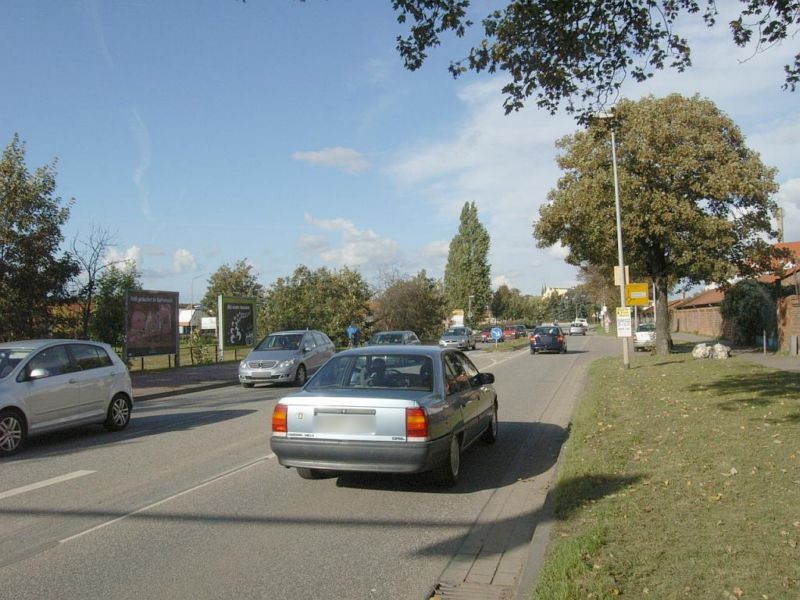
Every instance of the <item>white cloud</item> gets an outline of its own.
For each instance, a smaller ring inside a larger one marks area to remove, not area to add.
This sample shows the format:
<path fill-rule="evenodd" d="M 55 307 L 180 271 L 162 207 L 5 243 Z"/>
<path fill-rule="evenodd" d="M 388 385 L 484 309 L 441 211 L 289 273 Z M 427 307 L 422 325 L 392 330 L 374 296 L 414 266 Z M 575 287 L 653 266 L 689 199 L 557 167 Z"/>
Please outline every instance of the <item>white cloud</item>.
<path fill-rule="evenodd" d="M 565 247 L 559 242 L 553 246 L 549 248 L 548 253 L 553 257 L 564 260 L 568 256 L 569 252 L 569 248 Z"/>
<path fill-rule="evenodd" d="M 316 219 L 306 212 L 305 217 L 306 222 L 318 229 L 331 232 L 339 239 L 333 242 L 329 239 L 317 235 L 311 236 L 302 236 L 297 242 L 306 244 L 308 249 L 315 251 L 324 262 L 336 267 L 348 266 L 353 267 L 363 267 L 375 269 L 383 265 L 392 264 L 399 262 L 401 255 L 398 243 L 394 239 L 383 237 L 370 229 L 360 230 L 350 221 L 342 218 L 332 219 Z"/>
<path fill-rule="evenodd" d="M 197 270 L 197 263 L 194 257 L 190 251 L 185 249 L 177 249 L 173 255 L 173 270 L 175 274 L 193 272 Z"/>
<path fill-rule="evenodd" d="M 365 171 L 370 167 L 369 162 L 364 158 L 362 154 L 352 149 L 337 146 L 333 148 L 329 148 L 317 151 L 300 151 L 292 153 L 292 158 L 295 160 L 305 161 L 313 165 L 335 168 L 346 173 L 353 174 Z"/>
<path fill-rule="evenodd" d="M 509 279 L 504 275 L 499 275 L 492 277 L 491 283 L 492 289 L 497 290 L 500 286 L 504 285 L 510 288 L 513 287 Z"/>
<path fill-rule="evenodd" d="M 132 179 L 138 191 L 140 203 L 140 208 L 144 216 L 148 221 L 152 219 L 151 207 L 150 203 L 149 192 L 146 180 L 146 175 L 150 166 L 151 158 L 151 149 L 149 133 L 146 125 L 136 109 L 133 109 L 132 122 L 131 128 L 134 138 L 137 143 L 139 150 L 139 161 L 132 175 Z"/>
<path fill-rule="evenodd" d="M 128 248 L 124 251 L 121 251 L 114 247 L 111 247 L 107 249 L 105 257 L 105 264 L 117 264 L 125 262 L 134 263 L 137 268 L 141 269 L 143 260 L 142 259 L 143 253 L 140 247 L 135 245 Z"/>

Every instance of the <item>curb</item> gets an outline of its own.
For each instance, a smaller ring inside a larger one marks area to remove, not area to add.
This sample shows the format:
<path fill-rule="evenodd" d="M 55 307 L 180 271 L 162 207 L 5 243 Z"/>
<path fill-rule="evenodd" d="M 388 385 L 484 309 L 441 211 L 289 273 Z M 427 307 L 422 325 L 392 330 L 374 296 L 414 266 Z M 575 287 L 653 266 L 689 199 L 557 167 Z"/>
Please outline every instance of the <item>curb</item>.
<path fill-rule="evenodd" d="M 202 391 L 206 391 L 230 386 L 239 385 L 239 381 L 227 381 L 193 386 L 187 386 L 171 389 L 164 391 L 141 395 L 137 395 L 134 388 L 134 401 L 139 402 L 153 400 L 182 394 Z"/>

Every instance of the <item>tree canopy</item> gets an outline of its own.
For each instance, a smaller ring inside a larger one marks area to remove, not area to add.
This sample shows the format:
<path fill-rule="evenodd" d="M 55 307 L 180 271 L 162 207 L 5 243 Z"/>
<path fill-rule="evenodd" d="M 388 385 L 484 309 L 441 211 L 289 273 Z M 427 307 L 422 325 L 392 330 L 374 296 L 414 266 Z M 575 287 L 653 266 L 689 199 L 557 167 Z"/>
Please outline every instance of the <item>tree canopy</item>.
<path fill-rule="evenodd" d="M 491 300 L 490 267 L 488 260 L 490 237 L 487 230 L 478 219 L 477 207 L 474 202 L 466 202 L 462 208 L 458 232 L 451 241 L 444 276 L 445 295 L 450 309 L 463 309 L 466 313 L 471 306 L 473 315 L 480 315 Z"/>
<path fill-rule="evenodd" d="M 482 20 L 482 35 L 466 57 L 451 62 L 449 69 L 455 78 L 468 71 L 506 72 L 512 79 L 503 89 L 506 112 L 521 109 L 528 97 L 535 96 L 537 105 L 554 113 L 563 102 L 568 112 L 586 113 L 615 99 L 624 80 L 644 81 L 666 67 L 682 71 L 691 65 L 691 49 L 688 42 L 675 30 L 678 19 L 683 16 L 700 18 L 708 27 L 715 26 L 719 16 L 716 0 L 580 0 L 509 0 L 504 8 L 493 11 Z M 409 26 L 408 35 L 397 37 L 397 48 L 408 70 L 421 68 L 431 49 L 441 44 L 441 36 L 449 32 L 459 37 L 467 36 L 474 24 L 468 14 L 472 0 L 391 0 L 399 22 Z M 800 0 L 739 0 L 739 15 L 728 23 L 733 42 L 740 47 L 751 47 L 755 53 L 792 38 L 800 27 Z M 800 78 L 800 56 L 799 52 L 784 68 L 784 89 L 794 91 Z"/>
<path fill-rule="evenodd" d="M 347 328 L 351 323 L 362 323 L 368 311 L 367 304 L 371 296 L 371 289 L 358 272 L 347 268 L 332 271 L 324 267 L 313 271 L 305 266 L 299 266 L 290 277 L 277 279 L 265 293 L 264 323 L 266 332 L 285 329 L 318 329 L 335 338 L 344 336 Z"/>
<path fill-rule="evenodd" d="M 216 315 L 218 302 L 219 294 L 234 296 L 257 297 L 262 295 L 263 287 L 257 280 L 255 274 L 252 273 L 252 265 L 248 264 L 246 259 L 240 259 L 232 266 L 225 264 L 218 268 L 208 279 L 208 287 L 202 301 L 205 311 L 212 315 Z"/>
<path fill-rule="evenodd" d="M 397 277 L 374 299 L 375 330 L 411 330 L 424 339 L 434 338 L 440 334 L 445 315 L 445 302 L 437 281 L 427 276 L 423 269 L 414 277 Z"/>
<path fill-rule="evenodd" d="M 54 195 L 56 184 L 55 162 L 37 169 L 31 174 L 25 164 L 25 147 L 16 134 L 0 157 L 0 315 L 0 340 L 21 339 L 48 335 L 51 316 L 51 309 L 66 298 L 65 285 L 79 270 L 71 256 L 59 252 L 59 247 L 63 239 L 61 228 L 68 218 L 70 201 L 63 205 L 61 199 Z"/>
<path fill-rule="evenodd" d="M 667 290 L 670 284 L 680 280 L 689 283 L 725 283 L 734 275 L 747 276 L 769 268 L 775 251 L 766 240 L 775 235 L 770 222 L 776 206 L 770 195 L 777 190 L 774 170 L 763 165 L 758 154 L 748 148 L 738 126 L 709 100 L 673 95 L 660 99 L 652 98 L 619 102 L 612 125 L 607 121 L 592 122 L 589 128 L 557 141 L 562 152 L 556 160 L 564 173 L 540 209 L 533 231 L 540 248 L 559 242 L 569 249 L 567 263 L 609 266 L 617 264 L 616 227 L 609 126 L 615 127 L 625 257 L 633 278 L 647 277 L 657 285 L 658 352 L 668 352 Z"/>

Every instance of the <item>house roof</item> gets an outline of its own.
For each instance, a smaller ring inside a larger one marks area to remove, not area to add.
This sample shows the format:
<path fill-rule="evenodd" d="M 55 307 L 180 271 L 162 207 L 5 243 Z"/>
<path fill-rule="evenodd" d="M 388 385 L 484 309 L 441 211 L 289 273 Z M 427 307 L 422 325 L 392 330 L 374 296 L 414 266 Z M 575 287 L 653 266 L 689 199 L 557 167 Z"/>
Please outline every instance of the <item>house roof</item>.
<path fill-rule="evenodd" d="M 693 297 L 682 302 L 675 308 L 679 310 L 682 309 L 696 308 L 712 306 L 719 306 L 724 298 L 724 292 L 718 288 L 707 290 Z"/>

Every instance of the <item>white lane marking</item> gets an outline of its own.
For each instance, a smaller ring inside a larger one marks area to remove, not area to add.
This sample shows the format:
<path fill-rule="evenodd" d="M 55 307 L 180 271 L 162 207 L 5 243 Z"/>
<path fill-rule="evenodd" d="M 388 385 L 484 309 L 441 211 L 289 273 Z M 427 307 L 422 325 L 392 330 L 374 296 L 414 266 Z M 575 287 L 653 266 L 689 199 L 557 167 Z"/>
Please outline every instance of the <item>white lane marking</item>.
<path fill-rule="evenodd" d="M 60 476 L 45 480 L 39 482 L 0 493 L 0 500 L 45 487 L 95 473 L 97 471 L 87 470 L 80 470 Z"/>
<path fill-rule="evenodd" d="M 254 466 L 260 463 L 275 457 L 274 453 L 270 453 L 255 460 L 223 473 L 195 486 L 136 510 L 83 531 L 63 539 L 59 540 L 59 543 L 65 543 L 81 537 L 85 535 L 121 521 L 133 515 L 143 512 L 197 490 Z"/>

